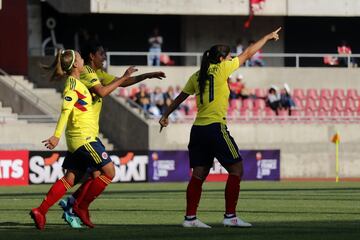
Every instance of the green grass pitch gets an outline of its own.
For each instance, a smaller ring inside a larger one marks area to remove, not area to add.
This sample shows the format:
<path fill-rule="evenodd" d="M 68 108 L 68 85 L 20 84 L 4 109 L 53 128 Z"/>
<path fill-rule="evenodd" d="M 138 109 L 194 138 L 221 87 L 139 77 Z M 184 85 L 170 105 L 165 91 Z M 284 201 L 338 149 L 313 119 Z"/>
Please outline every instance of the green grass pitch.
<path fill-rule="evenodd" d="M 61 220 L 61 211 L 58 205 L 53 206 L 47 215 L 47 222 L 46 229 L 41 232 L 35 229 L 28 213 L 31 208 L 37 206 L 51 185 L 34 185 L 26 187 L 0 187 L 0 239 L 12 240 L 39 239 L 82 239 L 86 240 L 97 239 L 145 239 L 149 240 L 170 239 L 188 240 L 193 239 L 253 239 L 257 240 L 274 239 L 297 239 L 301 240 L 312 239 L 340 240 L 349 239 L 360 239 L 360 182 L 333 183 L 327 182 L 242 182 L 238 207 L 238 215 L 245 220 L 254 224 L 253 228 L 247 229 L 224 228 L 221 224 L 224 208 L 224 183 L 205 183 L 198 213 L 198 217 L 204 222 L 212 226 L 212 229 L 186 229 L 181 227 L 184 213 L 186 183 L 159 183 L 113 184 L 91 205 L 91 217 L 97 228 L 91 229 L 72 229 Z"/>

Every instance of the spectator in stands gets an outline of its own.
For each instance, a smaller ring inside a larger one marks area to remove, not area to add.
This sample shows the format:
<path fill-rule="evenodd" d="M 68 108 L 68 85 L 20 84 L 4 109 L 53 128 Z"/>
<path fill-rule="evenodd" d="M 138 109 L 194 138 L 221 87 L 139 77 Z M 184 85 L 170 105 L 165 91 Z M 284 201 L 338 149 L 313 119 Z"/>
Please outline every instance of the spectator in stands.
<path fill-rule="evenodd" d="M 239 37 L 236 41 L 236 54 L 239 55 L 243 52 L 244 48 L 243 44 L 242 43 L 242 39 L 240 38 Z"/>
<path fill-rule="evenodd" d="M 145 113 L 146 112 L 149 110 L 151 101 L 150 98 L 150 96 L 147 91 L 145 84 L 140 84 L 139 89 L 139 91 L 136 95 L 135 93 L 135 98 L 134 100 L 137 104 L 141 106 Z"/>
<path fill-rule="evenodd" d="M 163 93 L 161 88 L 157 86 L 156 88 L 155 86 L 154 92 L 151 93 L 151 105 L 157 107 L 161 115 L 163 113 L 165 105 L 165 102 L 164 93 Z"/>
<path fill-rule="evenodd" d="M 168 116 L 183 102 L 191 95 L 195 95 L 197 104 L 198 111 L 196 119 L 191 129 L 189 146 L 190 165 L 193 170 L 192 175 L 187 188 L 186 197 L 187 203 L 185 219 L 182 225 L 186 227 L 211 228 L 210 226 L 200 221 L 196 215 L 202 191 L 202 186 L 210 171 L 215 157 L 229 173 L 225 189 L 225 212 L 223 222 L 224 226 L 239 227 L 251 227 L 252 225 L 242 220 L 236 216 L 236 207 L 240 190 L 240 181 L 243 174 L 243 168 L 242 159 L 235 141 L 231 136 L 226 126 L 226 116 L 228 111 L 229 101 L 228 77 L 250 58 L 270 40 L 279 40 L 278 32 L 282 29 L 280 28 L 275 31 L 268 34 L 252 45 L 247 48 L 243 53 L 233 58 L 230 56 L 230 47 L 223 45 L 214 45 L 203 53 L 200 70 L 195 72 L 188 80 L 183 90 L 170 106 L 165 112 L 159 121 L 161 128 L 168 126 L 169 122 Z"/>
<path fill-rule="evenodd" d="M 152 35 L 149 37 L 148 41 L 150 45 L 149 50 L 148 61 L 148 65 L 151 66 L 160 66 L 160 57 L 162 49 L 161 48 L 163 42 L 163 38 L 159 33 L 159 29 L 157 28 L 156 27 L 153 31 Z"/>
<path fill-rule="evenodd" d="M 265 65 L 262 55 L 262 51 L 260 48 L 251 58 L 249 62 L 249 66 L 257 66 L 261 67 L 265 66 Z M 249 42 L 249 46 L 250 46 L 256 42 L 252 40 L 250 41 Z"/>
<path fill-rule="evenodd" d="M 279 93 L 278 92 L 278 88 L 274 85 L 273 85 L 269 88 L 266 102 L 267 106 L 268 106 L 274 111 L 277 116 L 278 114 L 278 110 L 280 106 L 280 101 L 281 97 Z"/>
<path fill-rule="evenodd" d="M 291 96 L 290 89 L 290 87 L 285 82 L 284 87 L 281 91 L 280 96 L 280 107 L 283 109 L 288 110 L 288 114 L 291 115 L 291 110 L 295 107 L 295 103 Z"/>
<path fill-rule="evenodd" d="M 237 74 L 235 79 L 233 80 L 231 76 L 230 75 L 230 80 L 231 80 L 229 85 L 230 89 L 230 99 L 239 99 L 241 97 L 241 93 L 244 87 L 244 84 L 242 82 L 243 76 L 241 74 Z"/>
<path fill-rule="evenodd" d="M 348 55 L 352 54 L 352 51 L 350 46 L 347 42 L 343 40 L 341 44 L 337 48 L 338 54 L 344 55 Z M 347 67 L 348 65 L 348 57 L 339 57 L 338 59 L 340 66 L 344 66 Z M 356 66 L 356 63 L 353 58 L 350 58 L 350 64 Z"/>

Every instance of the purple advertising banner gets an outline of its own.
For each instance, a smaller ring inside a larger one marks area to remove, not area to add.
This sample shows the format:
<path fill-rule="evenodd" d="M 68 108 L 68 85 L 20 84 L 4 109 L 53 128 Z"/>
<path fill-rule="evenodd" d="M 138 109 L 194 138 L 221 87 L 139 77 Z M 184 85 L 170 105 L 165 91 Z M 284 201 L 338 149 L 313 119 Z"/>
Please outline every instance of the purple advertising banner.
<path fill-rule="evenodd" d="M 153 182 L 163 182 L 186 181 L 190 178 L 190 172 L 188 155 L 188 151 L 149 151 L 148 177 L 148 181 Z M 243 180 L 280 180 L 280 150 L 241 150 L 240 152 L 243 158 L 244 173 Z M 214 163 L 207 178 L 207 181 L 226 181 L 228 176 L 227 172 L 215 158 Z"/>
<path fill-rule="evenodd" d="M 148 177 L 148 181 L 153 182 L 168 182 L 185 181 L 189 180 L 190 176 L 190 171 L 188 155 L 188 151 L 149 151 Z"/>
<path fill-rule="evenodd" d="M 244 171 L 243 180 L 280 180 L 280 150 L 252 150 L 250 151 L 240 151 L 241 154 L 244 160 Z"/>

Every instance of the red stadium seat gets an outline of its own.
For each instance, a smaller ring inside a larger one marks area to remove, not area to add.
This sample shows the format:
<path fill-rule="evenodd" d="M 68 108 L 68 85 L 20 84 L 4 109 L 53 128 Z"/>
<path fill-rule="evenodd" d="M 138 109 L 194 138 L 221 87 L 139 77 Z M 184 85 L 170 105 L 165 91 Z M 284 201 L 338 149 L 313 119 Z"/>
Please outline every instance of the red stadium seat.
<path fill-rule="evenodd" d="M 333 101 L 332 106 L 332 110 L 341 111 L 345 110 L 344 109 L 342 102 L 339 98 L 334 98 Z"/>
<path fill-rule="evenodd" d="M 319 109 L 327 111 L 330 109 L 330 104 L 328 100 L 329 99 L 323 98 L 321 98 L 319 102 Z"/>
<path fill-rule="evenodd" d="M 266 96 L 266 91 L 265 89 L 255 88 L 254 92 L 256 97 L 259 98 L 265 98 Z"/>
<path fill-rule="evenodd" d="M 244 99 L 242 102 L 241 110 L 251 110 L 253 107 L 253 101 L 250 99 Z"/>
<path fill-rule="evenodd" d="M 119 90 L 118 91 L 117 96 L 122 97 L 128 97 L 129 95 L 129 94 L 126 88 L 121 87 L 117 89 Z"/>
<path fill-rule="evenodd" d="M 355 100 L 359 99 L 359 95 L 358 94 L 357 89 L 348 89 L 347 92 L 347 96 L 345 96 L 349 99 L 350 98 L 354 100 Z"/>
<path fill-rule="evenodd" d="M 352 111 L 356 111 L 356 107 L 355 100 L 352 98 L 347 98 L 345 102 L 345 110 Z"/>
<path fill-rule="evenodd" d="M 304 90 L 302 89 L 294 89 L 293 96 L 295 98 L 297 98 L 301 100 L 304 100 L 305 98 Z"/>
<path fill-rule="evenodd" d="M 345 99 L 345 96 L 344 89 L 334 89 L 334 91 L 333 98 L 337 98 L 341 100 Z"/>
<path fill-rule="evenodd" d="M 311 110 L 314 111 L 318 108 L 317 107 L 315 100 L 311 98 L 308 98 L 306 101 L 305 109 L 307 110 Z"/>
<path fill-rule="evenodd" d="M 302 100 L 298 98 L 294 98 L 294 102 L 296 107 L 296 109 L 301 110 L 305 109 L 304 108 L 303 100 Z"/>
<path fill-rule="evenodd" d="M 331 98 L 331 93 L 330 89 L 324 89 L 326 88 L 320 90 L 320 99 L 325 99 L 330 100 Z"/>
<path fill-rule="evenodd" d="M 320 97 L 318 97 L 318 93 L 316 89 L 314 89 L 310 88 L 312 89 L 307 89 L 307 93 L 306 96 L 308 100 L 309 98 L 315 100 L 316 100 Z"/>
<path fill-rule="evenodd" d="M 261 110 L 265 109 L 266 104 L 264 99 L 256 99 L 254 103 L 254 109 L 258 110 L 261 109 Z"/>

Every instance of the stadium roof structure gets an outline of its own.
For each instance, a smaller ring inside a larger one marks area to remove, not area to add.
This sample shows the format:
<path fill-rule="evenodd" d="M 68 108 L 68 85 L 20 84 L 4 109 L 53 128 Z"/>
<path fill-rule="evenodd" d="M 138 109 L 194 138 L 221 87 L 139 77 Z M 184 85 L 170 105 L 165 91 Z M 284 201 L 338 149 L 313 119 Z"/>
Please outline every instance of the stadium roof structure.
<path fill-rule="evenodd" d="M 251 10 L 256 9 L 255 15 L 270 16 L 324 16 L 349 17 L 360 16 L 360 5 L 357 0 L 338 0 L 336 1 L 326 0 L 257 0 L 167 0 L 79 0 L 75 1 L 71 0 L 45 0 L 61 13 L 89 13 L 112 14 L 144 14 L 159 15 L 163 14 L 174 15 L 233 15 L 246 16 L 250 14 Z"/>

